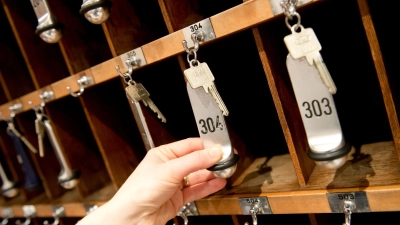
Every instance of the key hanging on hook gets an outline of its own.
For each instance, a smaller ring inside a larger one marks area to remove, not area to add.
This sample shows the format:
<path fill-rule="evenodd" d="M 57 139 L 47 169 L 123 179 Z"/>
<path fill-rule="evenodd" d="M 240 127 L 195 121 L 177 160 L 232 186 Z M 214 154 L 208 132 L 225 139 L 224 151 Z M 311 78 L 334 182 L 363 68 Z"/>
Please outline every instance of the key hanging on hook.
<path fill-rule="evenodd" d="M 342 224 L 345 225 L 351 225 L 351 215 L 354 209 L 355 209 L 355 205 L 353 201 L 351 201 L 345 200 L 343 203 L 343 208 L 345 215 L 345 223 Z"/>
<path fill-rule="evenodd" d="M 15 136 L 27 146 L 29 150 L 36 154 L 37 152 L 36 148 L 34 148 L 32 144 L 19 132 L 15 126 L 14 121 L 13 119 L 18 112 L 22 111 L 22 104 L 18 103 L 9 107 L 9 109 L 11 112 L 10 117 L 8 118 L 6 118 L 0 114 L 4 121 L 6 121 L 8 125 L 7 129 L 7 133 L 11 136 Z"/>
<path fill-rule="evenodd" d="M 221 146 L 223 153 L 222 159 L 212 167 L 208 168 L 216 176 L 222 178 L 230 178 L 236 170 L 240 156 L 234 152 L 225 123 L 224 116 L 230 115 L 214 84 L 214 77 L 206 63 L 200 63 L 197 59 L 197 54 L 201 32 L 194 32 L 191 37 L 194 43 L 194 48 L 190 49 L 187 48 L 187 44 L 185 40 L 182 43 L 187 52 L 188 52 L 187 57 L 190 67 L 184 71 L 185 76 L 187 80 L 187 89 L 192 108 L 197 124 L 198 129 L 205 149 L 206 148 Z M 190 56 L 194 56 L 194 59 L 190 60 Z"/>
<path fill-rule="evenodd" d="M 127 58 L 126 63 L 128 66 L 128 72 L 124 73 L 121 72 L 119 66 L 116 66 L 116 69 L 119 75 L 123 78 L 124 78 L 125 83 L 128 85 L 125 89 L 127 98 L 131 100 L 132 104 L 136 103 L 141 102 L 146 106 L 148 106 L 153 112 L 157 114 L 157 116 L 162 122 L 166 123 L 166 119 L 164 116 L 158 108 L 150 98 L 150 94 L 149 93 L 144 87 L 141 83 L 137 83 L 133 80 L 131 76 L 133 71 L 133 67 L 139 63 L 136 60 L 128 59 Z"/>
<path fill-rule="evenodd" d="M 50 94 L 45 92 L 40 96 L 42 103 L 38 106 L 34 107 L 31 101 L 29 103 L 31 107 L 35 112 L 36 116 L 35 124 L 36 130 L 38 137 L 38 142 L 39 144 L 41 157 L 45 156 L 44 155 L 44 148 L 43 139 L 46 133 L 51 145 L 54 151 L 55 151 L 56 157 L 61 167 L 61 171 L 58 177 L 58 182 L 63 188 L 67 189 L 71 189 L 77 186 L 79 182 L 79 178 L 80 174 L 79 171 L 73 170 L 70 167 L 63 152 L 53 129 L 50 118 L 44 113 L 44 108 L 46 100 L 45 99 Z"/>
<path fill-rule="evenodd" d="M 288 9 L 286 13 L 290 15 L 285 18 L 286 24 L 292 33 L 284 38 L 285 43 L 289 52 L 286 63 L 289 74 L 305 129 L 309 146 L 308 156 L 316 162 L 316 164 L 329 169 L 336 169 L 342 166 L 347 160 L 347 156 L 351 149 L 351 145 L 345 142 L 337 114 L 332 94 L 336 94 L 336 87 L 327 69 L 319 52 L 322 48 L 313 30 L 310 28 L 305 29 L 301 24 L 301 18 L 295 9 L 294 1 L 286 1 L 282 3 L 284 9 Z M 290 17 L 297 17 L 297 23 L 292 26 L 289 23 Z"/>
<path fill-rule="evenodd" d="M 48 43 L 56 43 L 61 39 L 62 35 L 62 31 L 63 25 L 59 23 L 55 16 L 51 12 L 47 2 L 47 0 L 31 0 L 32 6 L 35 12 L 36 16 L 38 20 L 38 25 L 35 32 L 37 34 L 41 37 L 42 40 Z"/>
<path fill-rule="evenodd" d="M 110 9 L 112 5 L 112 2 L 108 0 L 83 0 L 83 2 L 80 10 L 80 14 L 84 15 L 86 19 L 90 22 L 94 24 L 99 24 L 103 23 L 109 18 L 110 14 Z"/>
<path fill-rule="evenodd" d="M 177 214 L 177 216 L 181 217 L 184 221 L 184 225 L 188 225 L 188 216 L 192 216 L 199 215 L 195 202 L 191 202 L 189 203 L 188 203 L 181 208 Z"/>
<path fill-rule="evenodd" d="M 256 225 L 258 224 L 257 215 L 259 212 L 260 214 L 261 208 L 259 204 L 258 200 L 256 200 L 253 204 L 249 211 L 249 212 L 252 217 L 253 223 L 251 224 Z M 246 221 L 245 225 L 249 225 L 248 221 L 247 223 Z"/>
<path fill-rule="evenodd" d="M 31 151 L 36 154 L 37 152 L 36 148 L 20 133 L 15 126 L 13 118 L 15 117 L 16 113 L 20 111 L 21 107 L 16 104 L 9 108 L 11 112 L 10 117 L 4 120 L 8 122 L 7 132 L 11 139 L 17 154 L 17 159 L 21 166 L 25 176 L 25 189 L 30 190 L 35 190 L 41 186 L 41 181 L 33 166 L 29 157 L 25 150 L 24 145 Z"/>

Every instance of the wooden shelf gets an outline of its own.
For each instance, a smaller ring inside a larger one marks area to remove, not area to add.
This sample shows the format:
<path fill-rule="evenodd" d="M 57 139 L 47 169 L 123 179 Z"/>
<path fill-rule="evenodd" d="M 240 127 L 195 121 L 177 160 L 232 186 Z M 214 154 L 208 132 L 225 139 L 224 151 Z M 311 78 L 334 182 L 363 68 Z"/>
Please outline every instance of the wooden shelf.
<path fill-rule="evenodd" d="M 340 169 L 335 171 L 318 168 L 313 173 L 307 186 L 302 189 L 298 184 L 290 158 L 288 154 L 276 156 L 267 161 L 265 157 L 255 159 L 231 186 L 213 195 L 197 201 L 196 204 L 200 215 L 224 215 L 229 214 L 238 215 L 242 214 L 237 198 L 264 196 L 268 198 L 273 214 L 325 213 L 331 212 L 326 193 L 366 191 L 372 212 L 389 211 L 400 211 L 400 164 L 395 158 L 396 152 L 392 142 L 383 142 L 379 143 L 368 144 L 361 147 L 359 157 L 349 157 L 349 161 Z M 116 192 L 111 183 L 82 200 L 72 191 L 68 192 L 61 197 L 51 202 L 43 195 L 25 203 L 18 198 L 5 204 L 0 202 L 0 206 L 11 205 L 17 217 L 23 217 L 22 205 L 35 205 L 38 211 L 38 217 L 51 217 L 51 205 L 64 205 L 67 217 L 82 217 L 86 215 L 84 204 L 96 204 L 101 205 L 110 200 Z"/>
<path fill-rule="evenodd" d="M 258 0 L 247 2 L 210 17 L 216 36 L 215 41 L 219 39 L 237 32 L 251 27 L 269 20 L 275 17 L 270 6 L 269 0 Z M 145 45 L 141 46 L 147 62 L 147 66 L 173 56 L 185 52 L 181 42 L 184 38 L 182 30 L 179 30 Z M 118 64 L 123 69 L 123 63 L 119 56 L 89 68 L 96 84 L 104 82 L 114 78 L 119 77 L 114 67 Z M 82 71 L 51 84 L 48 87 L 54 92 L 55 100 L 62 98 L 69 95 L 65 87 L 70 86 L 73 92 L 79 90 L 76 80 L 78 76 L 86 71 Z M 37 90 L 21 97 L 19 101 L 23 106 L 24 111 L 32 110 L 27 101 L 32 101 L 34 105 L 40 104 L 39 96 L 44 90 Z M 8 108 L 11 104 L 7 103 L 0 106 L 0 112 L 7 118 L 10 114 Z M 314 3 L 319 0 L 313 0 Z M 238 21 L 237 18 L 243 18 Z M 203 43 L 208 44 L 209 42 Z"/>
<path fill-rule="evenodd" d="M 399 211 L 400 209 L 400 164 L 396 157 L 396 151 L 392 142 L 382 142 L 380 143 L 368 144 L 361 147 L 359 157 L 349 157 L 349 161 L 339 170 L 328 170 L 316 167 L 308 183 L 305 187 L 300 187 L 295 176 L 294 169 L 288 154 L 273 157 L 265 164 L 266 158 L 261 158 L 255 159 L 251 165 L 240 176 L 233 184 L 232 186 L 204 199 L 195 202 L 201 215 L 207 215 L 242 214 L 237 198 L 263 196 L 269 197 L 268 198 L 273 214 L 314 213 L 330 213 L 331 211 L 325 194 L 335 192 L 346 192 L 363 191 L 367 192 L 368 198 L 370 205 L 371 211 Z M 353 154 L 355 150 L 353 147 Z"/>
<path fill-rule="evenodd" d="M 35 115 L 28 103 L 41 104 L 39 95 L 46 91 L 53 91 L 55 98 L 44 107 L 52 121 L 56 135 L 69 164 L 81 172 L 81 181 L 76 189 L 66 191 L 57 182 L 59 167 L 54 152 L 46 150 L 45 158 L 29 153 L 44 187 L 34 193 L 21 188 L 21 194 L 12 200 L 0 196 L 0 218 L 4 207 L 12 207 L 15 218 L 10 223 L 23 216 L 22 206 L 35 205 L 38 218 L 33 220 L 33 225 L 38 225 L 52 216 L 51 206 L 58 205 L 64 206 L 66 214 L 64 225 L 74 225 L 78 219 L 86 215 L 85 204 L 101 205 L 109 201 L 140 162 L 150 147 L 143 145 L 143 135 L 136 125 L 140 120 L 131 114 L 132 106 L 125 96 L 125 84 L 116 72 L 116 65 L 123 67 L 122 55 L 141 47 L 147 63 L 139 67 L 131 74 L 134 80 L 145 85 L 153 101 L 168 119 L 168 124 L 162 123 L 148 107 L 141 107 L 155 146 L 198 135 L 184 82 L 183 70 L 188 68 L 182 43 L 184 39 L 183 28 L 207 18 L 211 21 L 216 39 L 202 44 L 198 60 L 207 62 L 216 79 L 215 83 L 230 112 L 226 122 L 232 144 L 241 156 L 236 172 L 223 190 L 195 202 L 201 217 L 190 218 L 190 224 L 218 223 L 239 225 L 251 221 L 251 216 L 235 216 L 243 214 L 238 202 L 238 198 L 264 196 L 268 198 L 273 214 L 305 214 L 301 215 L 261 215 L 259 221 L 292 221 L 306 225 L 325 225 L 332 214 L 326 194 L 340 192 L 366 192 L 372 212 L 400 211 L 400 149 L 399 98 L 399 86 L 396 82 L 394 62 L 387 50 L 393 45 L 393 39 L 383 38 L 390 32 L 382 28 L 388 19 L 378 18 L 385 10 L 386 5 L 370 0 L 355 0 L 347 2 L 346 7 L 336 1 L 314 0 L 298 8 L 304 27 L 313 27 L 323 47 L 321 52 L 338 90 L 334 98 L 345 140 L 354 146 L 347 163 L 337 170 L 329 170 L 318 167 L 307 155 L 308 145 L 306 135 L 285 62 L 288 53 L 282 38 L 290 33 L 284 23 L 284 15 L 274 15 L 269 0 L 228 0 L 215 2 L 203 0 L 182 0 L 114 1 L 110 18 L 101 25 L 90 24 L 79 12 L 80 2 L 49 2 L 55 16 L 66 25 L 65 34 L 58 44 L 49 45 L 33 34 L 38 23 L 28 1 L 22 8 L 12 0 L 0 0 L 0 23 L 4 30 L 0 41 L 0 75 L 0 112 L 6 118 L 10 116 L 10 106 L 21 102 L 23 109 L 14 120 L 21 131 L 34 146 L 38 147 L 34 124 Z M 6 132 L 6 124 L 0 116 L 0 141 L 1 163 L 9 167 L 6 174 L 24 184 L 24 174 L 19 164 L 11 141 Z M 74 92 L 79 90 L 77 80 L 84 75 L 93 76 L 94 82 L 80 98 L 70 98 L 66 87 L 70 86 Z M 346 38 L 337 39 L 332 34 L 332 28 L 339 25 Z M 49 140 L 45 138 L 45 149 L 52 149 Z M 166 223 L 181 225 L 181 218 Z M 343 49 L 351 49 L 354 54 L 343 54 Z"/>

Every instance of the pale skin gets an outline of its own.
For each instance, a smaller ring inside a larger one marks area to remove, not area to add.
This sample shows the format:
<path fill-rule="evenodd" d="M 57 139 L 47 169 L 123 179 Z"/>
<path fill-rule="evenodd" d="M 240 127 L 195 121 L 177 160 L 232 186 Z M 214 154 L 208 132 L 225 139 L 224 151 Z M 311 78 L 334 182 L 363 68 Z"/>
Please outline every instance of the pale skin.
<path fill-rule="evenodd" d="M 227 184 L 225 179 L 217 178 L 209 171 L 205 169 L 210 167 L 222 159 L 222 150 L 218 147 L 210 149 L 203 149 L 203 145 L 200 138 L 190 138 L 184 140 L 161 146 L 150 150 L 143 160 L 122 186 L 111 200 L 81 220 L 77 225 L 107 225 L 111 224 L 122 225 L 139 225 L 143 224 L 160 225 L 165 225 L 167 221 L 176 216 L 177 212 L 187 203 L 194 201 L 209 195 L 223 188 Z M 190 186 L 184 186 L 182 181 L 187 175 Z"/>

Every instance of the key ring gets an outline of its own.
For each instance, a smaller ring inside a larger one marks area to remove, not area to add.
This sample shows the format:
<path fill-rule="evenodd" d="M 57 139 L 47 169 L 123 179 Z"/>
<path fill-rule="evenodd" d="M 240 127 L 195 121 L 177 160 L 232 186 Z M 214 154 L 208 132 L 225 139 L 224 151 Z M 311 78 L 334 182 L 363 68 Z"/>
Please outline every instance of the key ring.
<path fill-rule="evenodd" d="M 193 62 L 194 63 L 198 64 L 197 55 L 196 51 L 190 50 L 193 51 L 194 58 L 191 60 L 190 57 L 191 54 L 188 54 L 187 56 L 187 60 L 190 65 L 194 66 Z"/>
<path fill-rule="evenodd" d="M 285 18 L 285 21 L 286 25 L 289 29 L 290 30 L 296 30 L 301 27 L 301 17 L 299 13 L 295 12 L 292 16 L 292 19 L 291 19 L 288 17 Z M 292 20 L 294 15 L 296 18 L 297 16 L 297 23 L 295 25 L 291 26 L 289 22 L 289 20 Z"/>

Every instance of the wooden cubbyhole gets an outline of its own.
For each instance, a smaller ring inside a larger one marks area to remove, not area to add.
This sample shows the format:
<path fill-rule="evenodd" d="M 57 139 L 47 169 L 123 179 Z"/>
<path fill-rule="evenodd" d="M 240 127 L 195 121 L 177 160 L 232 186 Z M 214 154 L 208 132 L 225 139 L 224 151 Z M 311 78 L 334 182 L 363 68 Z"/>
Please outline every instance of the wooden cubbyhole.
<path fill-rule="evenodd" d="M 389 32 L 391 31 L 386 25 L 387 21 L 395 20 L 394 7 L 385 7 L 382 3 L 365 0 L 358 0 L 361 15 L 366 34 L 369 42 L 371 54 L 374 56 L 373 59 L 380 83 L 382 92 L 385 97 L 385 104 L 389 119 L 396 147 L 400 159 L 400 126 L 399 122 L 400 116 L 399 117 L 400 105 L 400 95 L 399 86 L 400 81 L 396 73 L 395 57 L 393 57 L 399 49 L 399 46 L 395 40 L 394 36 Z"/>
<path fill-rule="evenodd" d="M 21 96 L 30 92 L 34 91 L 35 89 L 32 79 L 26 66 L 24 60 L 14 36 L 6 15 L 2 7 L 0 7 L 0 26 L 2 30 L 2 35 L 0 35 L 0 47 L 1 51 L 0 58 L 0 81 L 3 91 L 0 91 L 0 104 L 6 103 L 8 98 L 8 101 Z"/>
<path fill-rule="evenodd" d="M 37 155 L 32 156 L 37 160 L 36 166 L 41 168 L 43 179 L 47 182 L 46 191 L 51 201 L 59 199 L 66 202 L 73 201 L 79 201 L 97 190 L 102 188 L 110 183 L 110 179 L 94 138 L 92 134 L 79 100 L 71 97 L 65 98 L 46 104 L 45 109 L 46 113 L 51 120 L 54 131 L 61 147 L 67 162 L 71 168 L 80 171 L 80 180 L 77 187 L 69 191 L 64 189 L 58 184 L 57 179 L 61 169 L 47 135 L 44 140 L 45 152 L 45 157 L 42 158 Z M 36 118 L 34 111 L 28 111 L 17 116 L 26 132 L 26 136 L 31 143 L 38 148 L 37 138 L 35 130 L 34 121 Z"/>
<path fill-rule="evenodd" d="M 191 109 L 190 103 L 182 73 L 176 58 L 171 58 L 158 63 L 157 63 L 152 66 L 143 68 L 132 73 L 132 78 L 137 82 L 143 84 L 150 94 L 150 97 L 155 104 L 166 118 L 167 122 L 163 123 L 157 118 L 157 114 L 152 111 L 149 107 L 145 107 L 141 102 L 141 107 L 143 112 L 155 145 L 158 146 L 179 140 L 191 137 L 198 137 L 198 134 L 192 110 Z"/>
<path fill-rule="evenodd" d="M 30 200 L 44 193 L 43 187 L 38 187 L 32 190 L 28 190 L 25 185 L 25 173 L 23 170 L 22 166 L 19 162 L 18 155 L 19 155 L 15 148 L 15 147 L 11 138 L 7 132 L 7 124 L 3 121 L 0 125 L 0 149 L 3 150 L 3 154 L 6 159 L 4 163 L 8 162 L 4 167 L 8 166 L 8 171 L 11 172 L 9 178 L 19 183 L 20 195 L 16 197 L 11 199 L 7 199 L 7 202 L 20 202 Z M 43 184 L 43 178 L 40 174 L 40 169 L 35 168 L 35 163 L 33 158 L 31 157 L 31 153 L 29 149 L 23 144 L 24 149 L 26 156 L 27 154 L 27 159 L 36 171 L 34 171 L 42 180 L 42 186 Z M 20 131 L 18 122 L 14 120 L 16 126 Z M 4 169 L 7 171 L 7 168 Z"/>
<path fill-rule="evenodd" d="M 373 23 L 379 43 L 380 48 L 384 62 L 384 66 L 390 81 L 391 89 L 393 96 L 397 105 L 397 111 L 400 111 L 400 79 L 397 73 L 397 66 L 396 57 L 395 57 L 400 49 L 400 46 L 397 42 L 396 35 L 393 35 L 393 29 L 390 29 L 389 25 L 390 21 L 395 21 L 396 13 L 395 11 L 396 7 L 389 7 L 382 2 L 369 0 L 365 0 L 368 4 Z"/>
<path fill-rule="evenodd" d="M 297 159 L 299 163 L 295 165 L 300 184 L 311 189 L 317 189 L 368 186 L 368 180 L 376 185 L 386 185 L 396 183 L 392 180 L 393 176 L 397 178 L 394 171 L 399 170 L 399 165 L 393 144 L 385 142 L 393 139 L 377 76 L 369 49 L 358 7 L 356 2 L 350 2 L 344 10 L 339 2 L 326 2 L 300 11 L 302 18 L 302 24 L 305 28 L 312 27 L 316 33 L 323 47 L 321 53 L 327 66 L 338 89 L 338 93 L 334 97 L 345 140 L 353 145 L 357 154 L 342 167 L 336 171 L 327 170 L 314 166 L 313 162 L 307 158 L 306 153 L 308 147 L 304 129 L 286 67 L 286 57 L 288 53 L 283 41 L 284 37 L 290 33 L 285 24 L 283 18 L 272 21 L 267 24 L 260 25 L 254 32 L 255 36 L 274 98 L 292 157 Z M 385 151 L 385 154 L 394 157 L 390 169 L 384 169 L 380 163 L 382 158 L 381 153 L 378 149 Z M 390 178 L 386 179 L 381 175 L 381 179 L 376 182 L 372 182 L 373 172 L 380 169 L 385 171 L 384 174 L 391 174 Z M 342 175 L 349 170 L 359 172 L 359 180 L 351 177 L 346 178 Z M 334 32 L 346 33 L 346 39 L 339 36 L 332 38 Z M 344 16 L 339 17 L 335 16 L 339 8 Z M 351 49 L 352 54 L 344 54 L 343 49 Z M 357 169 L 351 167 L 357 165 L 361 167 Z M 371 172 L 371 163 L 374 168 Z M 340 25 L 340 29 L 334 29 Z M 370 146 L 366 144 L 376 143 Z"/>
<path fill-rule="evenodd" d="M 103 25 L 104 31 L 109 42 L 110 48 L 113 55 L 115 57 L 129 51 L 146 44 L 168 34 L 161 12 L 160 8 L 156 0 L 140 1 L 129 0 L 127 1 L 113 1 L 110 17 L 108 19 Z"/>
<path fill-rule="evenodd" d="M 112 58 L 112 56 L 105 36 L 102 27 L 91 23 L 82 15 L 79 12 L 82 2 L 76 1 L 61 0 L 59 1 L 47 1 L 52 12 L 59 21 L 64 24 L 63 36 L 59 42 L 60 47 L 62 51 L 70 74 L 74 74 L 84 70 Z"/>
<path fill-rule="evenodd" d="M 36 89 L 43 87 L 68 76 L 68 69 L 65 63 L 60 49 L 57 44 L 49 44 L 43 41 L 35 32 L 38 22 L 30 1 L 20 2 L 9 0 L 2 0 L 3 7 L 13 31 L 16 40 L 24 58 L 26 65 L 31 76 Z"/>
<path fill-rule="evenodd" d="M 82 103 L 95 138 L 101 152 L 111 178 L 117 190 L 125 181 L 144 157 L 146 153 L 141 137 L 130 109 L 129 103 L 126 98 L 125 92 L 121 82 L 118 78 L 98 85 L 85 91 L 81 98 Z"/>
<path fill-rule="evenodd" d="M 231 1 L 212 1 L 208 0 L 206 1 L 202 0 L 202 1 L 197 0 L 193 1 L 177 0 L 159 0 L 160 7 L 163 13 L 164 19 L 166 22 L 169 33 L 182 29 L 190 25 L 229 9 L 242 3 L 243 2 L 239 0 Z"/>
<path fill-rule="evenodd" d="M 254 184 L 262 178 L 268 178 L 269 190 L 278 191 L 289 187 L 298 186 L 295 173 L 288 157 L 288 150 L 271 96 L 268 85 L 251 31 L 247 30 L 230 36 L 222 40 L 205 46 L 201 46 L 198 52 L 198 61 L 207 63 L 215 78 L 215 85 L 229 111 L 229 116 L 225 117 L 233 146 L 238 152 L 241 158 L 236 172 L 229 180 L 230 185 L 220 194 L 237 193 L 262 193 L 261 183 Z M 282 171 L 274 166 L 280 167 L 281 157 L 288 159 L 287 170 Z M 190 67 L 185 61 L 185 69 Z"/>

